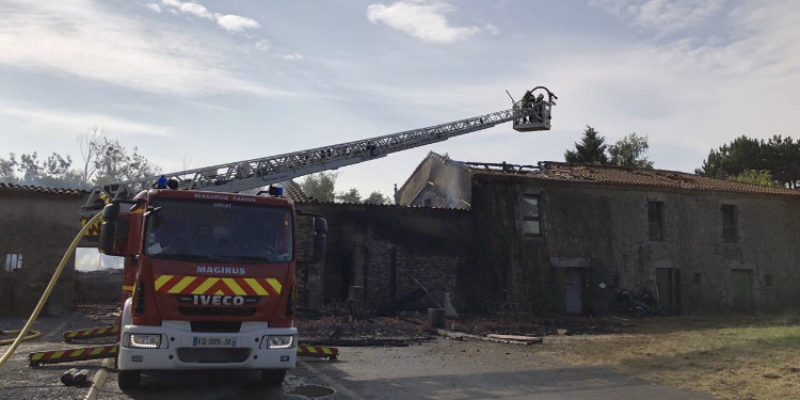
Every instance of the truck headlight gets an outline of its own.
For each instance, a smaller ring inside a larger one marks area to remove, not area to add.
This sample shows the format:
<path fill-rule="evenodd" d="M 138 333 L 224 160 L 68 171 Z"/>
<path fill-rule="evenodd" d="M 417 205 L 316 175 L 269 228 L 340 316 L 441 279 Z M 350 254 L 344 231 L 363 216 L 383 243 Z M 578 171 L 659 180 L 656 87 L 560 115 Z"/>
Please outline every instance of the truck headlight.
<path fill-rule="evenodd" d="M 289 349 L 294 348 L 294 336 L 269 336 L 265 337 L 262 343 L 267 342 L 267 349 Z"/>
<path fill-rule="evenodd" d="M 126 334 L 125 339 L 123 343 L 125 347 L 133 348 L 148 349 L 156 349 L 160 347 L 161 341 L 161 335 L 145 334 Z"/>

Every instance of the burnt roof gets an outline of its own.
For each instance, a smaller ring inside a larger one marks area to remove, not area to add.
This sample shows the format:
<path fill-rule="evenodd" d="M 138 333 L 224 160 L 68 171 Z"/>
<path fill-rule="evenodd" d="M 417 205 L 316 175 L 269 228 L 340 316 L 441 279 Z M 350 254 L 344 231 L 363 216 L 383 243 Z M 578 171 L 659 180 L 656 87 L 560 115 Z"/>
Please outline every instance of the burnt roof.
<path fill-rule="evenodd" d="M 656 188 L 721 191 L 756 194 L 800 195 L 800 191 L 778 187 L 772 187 L 702 176 L 694 174 L 676 171 L 587 164 L 579 164 L 547 161 L 539 163 L 538 168 L 524 168 L 530 166 L 517 166 L 509 164 L 506 169 L 480 167 L 485 164 L 475 163 L 464 164 L 474 173 L 512 175 L 524 175 L 539 179 L 550 179 L 630 185 L 649 186 Z"/>
<path fill-rule="evenodd" d="M 27 185 L 22 185 L 11 183 L 4 183 L 0 182 L 0 191 L 8 191 L 31 192 L 49 194 L 75 195 L 82 196 L 91 193 L 87 190 L 79 189 L 57 188 L 50 188 L 41 186 Z"/>

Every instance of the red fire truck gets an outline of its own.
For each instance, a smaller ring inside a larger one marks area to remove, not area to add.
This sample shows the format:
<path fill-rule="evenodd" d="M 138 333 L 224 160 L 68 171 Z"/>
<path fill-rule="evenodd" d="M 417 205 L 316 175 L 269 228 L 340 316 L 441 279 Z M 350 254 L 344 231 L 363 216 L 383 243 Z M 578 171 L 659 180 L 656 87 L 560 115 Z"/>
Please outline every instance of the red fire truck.
<path fill-rule="evenodd" d="M 292 202 L 280 197 L 163 189 L 143 191 L 128 201 L 116 201 L 105 206 L 99 245 L 102 253 L 125 257 L 124 291 L 130 290 L 123 303 L 117 364 L 120 388 L 137 387 L 143 370 L 229 368 L 260 369 L 266 384 L 279 385 L 283 380 L 287 369 L 296 367 L 297 330 L 292 323 L 297 303 L 295 233 L 296 211 Z M 315 219 L 317 249 L 324 250 L 326 223 L 319 215 Z"/>

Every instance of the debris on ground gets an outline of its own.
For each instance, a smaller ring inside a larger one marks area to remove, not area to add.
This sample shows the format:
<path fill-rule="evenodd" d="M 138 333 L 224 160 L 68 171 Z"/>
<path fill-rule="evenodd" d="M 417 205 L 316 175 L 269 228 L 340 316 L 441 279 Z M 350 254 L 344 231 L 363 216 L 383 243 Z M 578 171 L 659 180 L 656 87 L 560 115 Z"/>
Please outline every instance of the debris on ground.
<path fill-rule="evenodd" d="M 110 304 L 82 304 L 75 306 L 78 312 L 96 321 L 104 321 L 115 322 L 119 319 L 120 313 L 120 308 L 119 303 L 112 303 Z"/>
<path fill-rule="evenodd" d="M 519 316 L 512 317 L 507 316 L 491 318 L 484 317 L 476 318 L 464 318 L 457 320 L 448 320 L 447 327 L 450 331 L 466 333 L 479 336 L 498 335 L 507 335 L 541 337 L 555 335 L 591 335 L 624 332 L 624 321 L 602 318 L 558 316 L 547 317 Z"/>
<path fill-rule="evenodd" d="M 322 317 L 317 319 L 307 320 L 296 320 L 296 325 L 303 341 L 310 343 L 339 343 L 354 342 L 373 343 L 378 346 L 383 341 L 389 345 L 393 342 L 429 340 L 430 335 L 425 332 L 425 325 L 417 324 L 402 319 L 385 317 L 377 317 L 361 320 L 352 320 L 347 317 Z"/>

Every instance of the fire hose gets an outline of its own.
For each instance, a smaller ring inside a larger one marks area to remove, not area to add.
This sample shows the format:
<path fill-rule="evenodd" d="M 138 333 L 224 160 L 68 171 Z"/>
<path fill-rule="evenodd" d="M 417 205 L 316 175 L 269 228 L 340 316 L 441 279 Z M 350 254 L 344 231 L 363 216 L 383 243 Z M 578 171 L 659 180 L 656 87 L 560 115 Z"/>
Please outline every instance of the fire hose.
<path fill-rule="evenodd" d="M 29 335 L 23 337 L 22 341 L 26 341 L 31 340 L 40 336 L 41 336 L 41 332 L 31 329 Z M 23 330 L 0 330 L 0 335 L 11 334 L 19 334 Z M 0 345 L 6 345 L 11 344 L 17 339 L 12 337 L 11 339 L 6 339 L 0 340 Z"/>
<path fill-rule="evenodd" d="M 72 242 L 57 268 L 42 296 L 24 327 L 18 331 L 5 331 L 11 333 L 19 332 L 18 336 L 14 339 L 10 347 L 0 359 L 0 369 L 8 361 L 21 343 L 23 341 L 32 339 L 40 335 L 40 333 L 31 329 L 34 323 L 38 317 L 62 273 L 68 261 L 86 232 L 100 220 L 103 212 L 99 212 L 86 223 Z M 1 344 L 6 344 L 4 340 Z M 27 334 L 33 332 L 30 336 Z M 13 339 L 7 339 L 9 342 Z"/>

